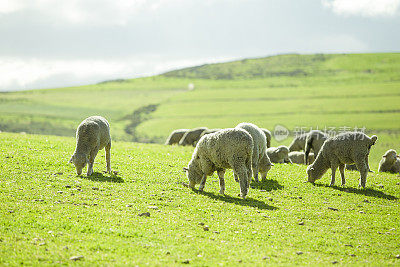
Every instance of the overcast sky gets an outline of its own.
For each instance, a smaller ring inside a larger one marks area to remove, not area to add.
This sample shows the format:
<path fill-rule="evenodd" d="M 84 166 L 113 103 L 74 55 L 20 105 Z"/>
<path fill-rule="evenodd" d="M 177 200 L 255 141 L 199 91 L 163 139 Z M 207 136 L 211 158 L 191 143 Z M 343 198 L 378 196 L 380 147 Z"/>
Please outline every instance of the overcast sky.
<path fill-rule="evenodd" d="M 400 52 L 400 0 L 0 0 L 0 91 L 61 87 L 88 84 L 116 78 L 131 78 L 157 74 L 177 68 L 249 57 L 258 57 L 286 53 L 389 52 Z"/>

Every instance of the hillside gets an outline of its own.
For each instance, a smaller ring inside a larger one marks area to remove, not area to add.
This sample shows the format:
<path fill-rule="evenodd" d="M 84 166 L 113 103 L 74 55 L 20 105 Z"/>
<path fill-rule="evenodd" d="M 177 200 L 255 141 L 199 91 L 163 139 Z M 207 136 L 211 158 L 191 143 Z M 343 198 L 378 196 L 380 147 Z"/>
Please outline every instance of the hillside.
<path fill-rule="evenodd" d="M 111 168 L 117 172 L 113 175 L 104 174 L 105 166 L 104 151 L 100 151 L 96 159 L 93 176 L 77 176 L 73 166 L 67 162 L 75 147 L 75 138 L 63 137 L 0 133 L 0 259 L 0 266 L 33 265 L 75 265 L 86 266 L 115 265 L 161 265 L 165 266 L 189 264 L 196 266 L 235 265 L 330 265 L 336 263 L 346 265 L 367 265 L 378 266 L 399 264 L 399 217 L 400 181 L 394 174 L 369 173 L 366 190 L 357 188 L 359 173 L 346 171 L 347 186 L 328 187 L 330 172 L 314 185 L 305 182 L 305 166 L 282 164 L 276 164 L 268 174 L 267 181 L 260 183 L 253 183 L 246 201 L 238 198 L 239 186 L 234 180 L 232 170 L 226 173 L 226 196 L 218 195 L 219 186 L 216 176 L 208 177 L 204 193 L 189 190 L 180 183 L 187 180 L 181 170 L 190 159 L 193 148 L 124 142 L 114 142 L 111 152 Z"/>
<path fill-rule="evenodd" d="M 73 136 L 77 126 L 85 117 L 96 114 L 106 116 L 112 125 L 112 136 L 114 140 L 163 143 L 165 139 L 173 129 L 206 126 L 210 128 L 219 128 L 232 127 L 243 121 L 249 121 L 271 130 L 277 125 L 285 126 L 292 134 L 299 129 L 308 130 L 313 127 L 333 132 L 365 127 L 367 134 L 374 133 L 379 136 L 378 149 L 379 153 L 390 147 L 399 149 L 398 143 L 400 128 L 400 53 L 378 53 L 371 54 L 289 55 L 283 55 L 200 66 L 169 72 L 162 75 L 139 79 L 111 81 L 88 86 L 47 90 L 35 90 L 0 94 L 0 131 Z M 273 140 L 273 145 L 288 144 L 293 136 L 279 143 Z M 381 156 L 375 154 L 373 161 L 376 165 Z M 187 90 L 190 83 L 194 84 L 194 90 Z"/>

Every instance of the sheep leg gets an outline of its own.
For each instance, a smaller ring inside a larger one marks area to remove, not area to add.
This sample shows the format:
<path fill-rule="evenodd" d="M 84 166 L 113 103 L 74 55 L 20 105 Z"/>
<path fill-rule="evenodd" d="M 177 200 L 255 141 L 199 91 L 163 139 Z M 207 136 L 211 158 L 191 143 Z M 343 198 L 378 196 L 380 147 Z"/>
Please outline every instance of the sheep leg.
<path fill-rule="evenodd" d="M 366 184 L 366 180 L 368 172 L 368 169 L 367 164 L 364 157 L 357 157 L 361 160 L 356 161 L 356 165 L 360 173 L 360 180 L 359 187 L 361 187 L 365 188 Z"/>
<path fill-rule="evenodd" d="M 235 173 L 237 173 L 239 178 L 240 190 L 240 195 L 244 200 L 246 197 L 248 192 L 249 186 L 249 179 L 248 177 L 246 168 L 242 167 L 235 169 Z"/>
<path fill-rule="evenodd" d="M 345 180 L 344 172 L 345 166 L 345 164 L 339 164 L 339 169 L 341 176 L 342 184 L 340 185 L 344 186 L 346 181 Z"/>
<path fill-rule="evenodd" d="M 95 158 L 97 155 L 98 151 L 98 147 L 95 147 L 90 153 L 88 168 L 87 172 L 87 176 L 88 176 L 92 175 L 93 171 L 93 166 Z"/>
<path fill-rule="evenodd" d="M 203 191 L 204 189 L 207 177 L 207 175 L 205 174 L 203 174 L 202 180 L 201 180 L 199 188 L 199 191 Z"/>
<path fill-rule="evenodd" d="M 220 190 L 220 192 L 219 193 L 223 195 L 224 195 L 225 187 L 225 183 L 224 178 L 225 170 L 221 170 L 217 171 L 217 173 L 219 178 Z"/>
<path fill-rule="evenodd" d="M 333 186 L 335 183 L 335 177 L 336 169 L 338 168 L 338 164 L 335 162 L 331 162 L 331 171 L 332 169 L 331 179 L 330 186 Z"/>
<path fill-rule="evenodd" d="M 111 142 L 105 147 L 106 157 L 107 171 L 110 175 L 111 173 L 110 160 L 110 156 Z"/>

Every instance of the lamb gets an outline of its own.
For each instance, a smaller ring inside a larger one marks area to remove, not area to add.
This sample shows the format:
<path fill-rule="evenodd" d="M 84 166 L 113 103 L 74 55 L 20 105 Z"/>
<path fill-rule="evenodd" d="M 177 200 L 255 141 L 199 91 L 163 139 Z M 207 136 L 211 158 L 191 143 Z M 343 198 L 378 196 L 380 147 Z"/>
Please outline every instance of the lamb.
<path fill-rule="evenodd" d="M 398 156 L 395 150 L 391 149 L 387 151 L 386 152 L 382 157 L 381 162 L 380 160 L 378 171 L 380 172 L 399 173 L 400 173 L 400 156 Z"/>
<path fill-rule="evenodd" d="M 309 162 L 308 157 L 311 149 L 313 149 L 314 153 L 314 155 L 318 155 L 319 152 L 322 146 L 326 139 L 328 139 L 328 135 L 319 130 L 313 130 L 308 133 L 306 137 L 305 148 L 305 163 L 309 165 Z"/>
<path fill-rule="evenodd" d="M 271 141 L 272 137 L 271 133 L 268 129 L 262 128 L 261 129 L 264 133 L 266 137 L 266 142 L 267 142 L 266 146 L 267 148 L 271 147 Z"/>
<path fill-rule="evenodd" d="M 165 143 L 165 145 L 169 145 L 178 144 L 181 139 L 186 132 L 190 130 L 188 129 L 178 129 L 171 132 L 171 133 L 167 139 Z"/>
<path fill-rule="evenodd" d="M 111 140 L 110 131 L 110 127 L 108 121 L 104 118 L 100 116 L 93 116 L 87 118 L 81 122 L 77 129 L 76 134 L 76 148 L 69 162 L 74 164 L 78 175 L 81 175 L 83 169 L 88 163 L 87 174 L 89 177 L 93 172 L 93 166 L 95 158 L 99 150 L 105 148 L 106 156 L 107 172 L 111 174 L 110 159 Z"/>
<path fill-rule="evenodd" d="M 250 183 L 253 148 L 253 140 L 250 134 L 245 130 L 238 128 L 228 128 L 202 137 L 197 144 L 189 164 L 183 169 L 186 171 L 189 182 L 189 188 L 194 188 L 196 184 L 200 184 L 199 188 L 200 192 L 204 189 L 207 176 L 212 175 L 216 170 L 219 178 L 220 188 L 220 193 L 224 195 L 225 189 L 224 173 L 226 169 L 233 169 L 234 173 L 239 177 L 240 195 L 243 199 L 247 195 Z"/>
<path fill-rule="evenodd" d="M 306 138 L 307 138 L 308 133 L 303 133 L 301 134 L 296 136 L 293 140 L 289 146 L 289 150 L 290 152 L 295 151 L 299 151 L 303 150 L 305 151 Z"/>
<path fill-rule="evenodd" d="M 304 152 L 296 151 L 291 151 L 293 152 L 289 152 L 288 156 L 292 163 L 301 164 L 305 164 L 305 154 Z M 315 159 L 314 154 L 315 153 L 310 153 L 309 155 L 309 159 L 310 163 L 313 163 Z M 289 149 L 290 151 L 290 148 Z"/>
<path fill-rule="evenodd" d="M 318 179 L 320 179 L 327 169 L 331 168 L 332 172 L 330 185 L 333 186 L 335 182 L 335 173 L 338 166 L 341 174 L 342 185 L 345 185 L 345 179 L 344 172 L 345 164 L 351 164 L 355 163 L 360 173 L 360 181 L 359 186 L 365 188 L 368 171 L 368 165 L 367 158 L 371 148 L 375 143 L 377 139 L 376 135 L 369 137 L 363 133 L 359 132 L 345 132 L 347 133 L 342 133 L 334 137 L 328 138 L 323 145 L 313 164 L 312 164 L 307 167 L 308 181 L 313 183 Z"/>
<path fill-rule="evenodd" d="M 200 138 L 204 135 L 211 134 L 209 133 L 214 133 L 222 129 L 216 128 L 214 129 L 208 129 L 202 132 L 202 135 L 201 133 Z"/>
<path fill-rule="evenodd" d="M 272 162 L 275 163 L 292 163 L 288 156 L 289 152 L 289 149 L 285 146 L 281 145 L 283 146 L 275 147 L 271 147 L 266 150 L 267 154 Z"/>
<path fill-rule="evenodd" d="M 259 182 L 258 177 L 259 169 L 259 165 L 262 158 L 265 154 L 266 148 L 266 137 L 262 130 L 258 127 L 255 125 L 251 123 L 240 123 L 234 128 L 238 128 L 243 129 L 249 133 L 252 137 L 253 141 L 253 147 L 252 164 L 253 176 L 256 182 Z"/>
<path fill-rule="evenodd" d="M 181 145 L 185 146 L 190 145 L 195 146 L 198 141 L 199 141 L 200 137 L 200 135 L 208 128 L 204 127 L 200 127 L 196 128 L 189 130 L 184 134 L 179 142 L 179 145 Z"/>

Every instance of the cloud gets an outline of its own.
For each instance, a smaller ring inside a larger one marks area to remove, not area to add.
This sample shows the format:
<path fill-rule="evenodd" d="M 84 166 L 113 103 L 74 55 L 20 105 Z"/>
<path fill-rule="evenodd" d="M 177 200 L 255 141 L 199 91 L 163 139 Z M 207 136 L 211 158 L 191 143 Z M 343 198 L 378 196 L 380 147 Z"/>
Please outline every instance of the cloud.
<path fill-rule="evenodd" d="M 332 9 L 335 13 L 348 16 L 353 15 L 358 15 L 366 17 L 389 16 L 395 16 L 400 5 L 400 0 L 322 0 L 323 5 L 327 7 Z"/>
<path fill-rule="evenodd" d="M 125 25 L 134 16 L 140 12 L 153 12 L 169 4 L 183 0 L 71 0 L 65 1 L 43 0 L 0 0 L 0 14 L 8 14 L 27 10 L 34 13 L 40 13 L 45 16 L 52 18 L 56 21 L 66 22 L 74 24 L 79 24 L 84 23 L 100 25 Z"/>

